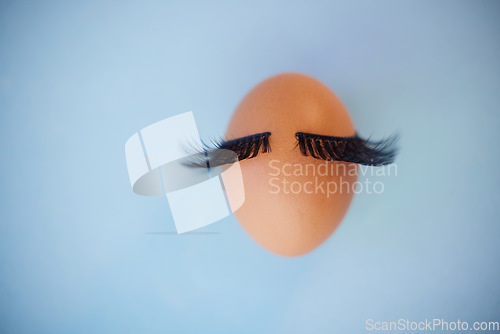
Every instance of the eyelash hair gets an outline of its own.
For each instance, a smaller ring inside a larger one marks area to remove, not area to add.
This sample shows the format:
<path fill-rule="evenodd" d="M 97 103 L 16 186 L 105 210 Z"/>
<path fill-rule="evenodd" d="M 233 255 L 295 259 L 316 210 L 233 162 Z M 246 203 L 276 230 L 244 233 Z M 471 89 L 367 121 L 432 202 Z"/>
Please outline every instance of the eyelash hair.
<path fill-rule="evenodd" d="M 394 135 L 384 140 L 376 141 L 366 140 L 361 138 L 356 135 L 351 137 L 339 137 L 319 135 L 301 132 L 295 134 L 301 154 L 307 156 L 309 155 L 317 159 L 349 162 L 371 166 L 378 166 L 390 164 L 394 162 L 397 152 L 396 144 L 398 136 Z"/>
<path fill-rule="evenodd" d="M 266 153 L 271 151 L 269 140 L 270 132 L 264 132 L 236 139 L 225 141 L 221 139 L 221 140 L 212 141 L 211 145 L 208 145 L 203 142 L 201 148 L 195 148 L 196 153 L 187 159 L 189 160 L 183 164 L 189 167 L 201 167 L 208 168 L 236 162 L 236 156 L 239 161 L 256 157 L 260 153 Z"/>

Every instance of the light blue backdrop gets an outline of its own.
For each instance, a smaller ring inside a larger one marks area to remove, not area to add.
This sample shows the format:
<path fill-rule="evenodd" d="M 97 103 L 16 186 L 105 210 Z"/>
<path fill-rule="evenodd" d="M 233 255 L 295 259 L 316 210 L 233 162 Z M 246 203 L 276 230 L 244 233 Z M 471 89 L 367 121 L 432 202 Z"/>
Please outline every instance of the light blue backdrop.
<path fill-rule="evenodd" d="M 499 321 L 500 309 L 499 143 L 500 111 L 500 3 L 496 1 L 370 1 L 328 2 L 252 1 L 244 2 L 95 1 L 1 1 L 0 12 L 0 333 L 365 333 L 365 319 L 380 321 L 442 319 L 449 321 Z M 402 135 L 397 177 L 386 177 L 383 195 L 357 195 L 339 230 L 315 252 L 293 259 L 274 256 L 253 243 L 232 216 L 202 230 L 211 234 L 178 235 L 150 233 L 175 230 L 166 199 L 137 196 L 131 191 L 124 158 L 124 143 L 135 131 L 166 117 L 192 110 L 203 137 L 223 134 L 232 111 L 247 91 L 266 77 L 286 71 L 301 72 L 316 77 L 333 89 L 348 106 L 360 135 L 382 137 L 396 130 Z"/>

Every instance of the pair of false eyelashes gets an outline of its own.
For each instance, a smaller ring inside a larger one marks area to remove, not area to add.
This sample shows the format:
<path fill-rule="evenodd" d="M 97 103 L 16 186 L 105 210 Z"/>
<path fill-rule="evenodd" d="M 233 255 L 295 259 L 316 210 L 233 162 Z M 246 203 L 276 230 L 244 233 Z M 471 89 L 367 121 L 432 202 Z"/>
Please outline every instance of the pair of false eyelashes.
<path fill-rule="evenodd" d="M 397 153 L 397 149 L 395 145 L 398 136 L 393 136 L 381 141 L 373 141 L 361 138 L 356 135 L 349 137 L 341 137 L 320 135 L 301 132 L 297 132 L 295 135 L 300 152 L 305 156 L 310 156 L 314 158 L 329 161 L 339 161 L 348 162 L 371 166 L 379 166 L 393 163 Z M 271 147 L 269 142 L 270 132 L 266 132 L 226 141 L 222 140 L 212 142 L 212 145 L 203 144 L 202 148 L 197 150 L 184 164 L 190 167 L 214 167 L 256 157 L 261 153 L 266 153 L 271 152 Z"/>

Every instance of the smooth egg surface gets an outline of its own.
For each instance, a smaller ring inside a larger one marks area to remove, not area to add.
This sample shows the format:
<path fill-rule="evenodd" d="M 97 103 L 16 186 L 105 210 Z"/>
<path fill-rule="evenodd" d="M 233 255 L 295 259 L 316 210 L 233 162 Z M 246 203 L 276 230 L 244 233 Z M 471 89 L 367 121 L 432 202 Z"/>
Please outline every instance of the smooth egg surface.
<path fill-rule="evenodd" d="M 272 77 L 260 83 L 247 94 L 234 111 L 225 135 L 227 140 L 264 132 L 271 132 L 269 139 L 272 151 L 240 162 L 245 190 L 245 202 L 235 213 L 237 219 L 245 231 L 259 244 L 270 252 L 285 256 L 298 256 L 312 251 L 326 240 L 337 228 L 347 211 L 353 196 L 353 184 L 357 179 L 357 166 L 346 162 L 326 161 L 301 154 L 295 136 L 296 131 L 333 136 L 355 136 L 354 125 L 346 109 L 336 95 L 322 83 L 310 77 L 301 74 L 287 73 Z"/>

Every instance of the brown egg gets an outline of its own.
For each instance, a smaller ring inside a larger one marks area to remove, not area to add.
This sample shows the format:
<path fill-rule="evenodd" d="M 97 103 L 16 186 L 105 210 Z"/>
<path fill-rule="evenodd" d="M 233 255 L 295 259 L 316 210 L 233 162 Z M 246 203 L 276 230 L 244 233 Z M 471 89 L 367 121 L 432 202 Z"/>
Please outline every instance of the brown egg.
<path fill-rule="evenodd" d="M 286 256 L 298 256 L 311 251 L 324 242 L 337 228 L 347 211 L 353 196 L 353 185 L 357 178 L 357 165 L 341 162 L 329 162 L 302 155 L 296 144 L 295 132 L 302 132 L 334 136 L 355 136 L 354 125 L 346 109 L 334 93 L 326 86 L 313 78 L 299 74 L 282 74 L 270 78 L 259 84 L 246 95 L 236 109 L 227 128 L 226 139 L 233 139 L 264 132 L 271 132 L 269 139 L 272 151 L 268 153 L 260 153 L 257 157 L 240 161 L 245 190 L 245 202 L 235 214 L 242 227 L 258 244 L 273 253 Z"/>

